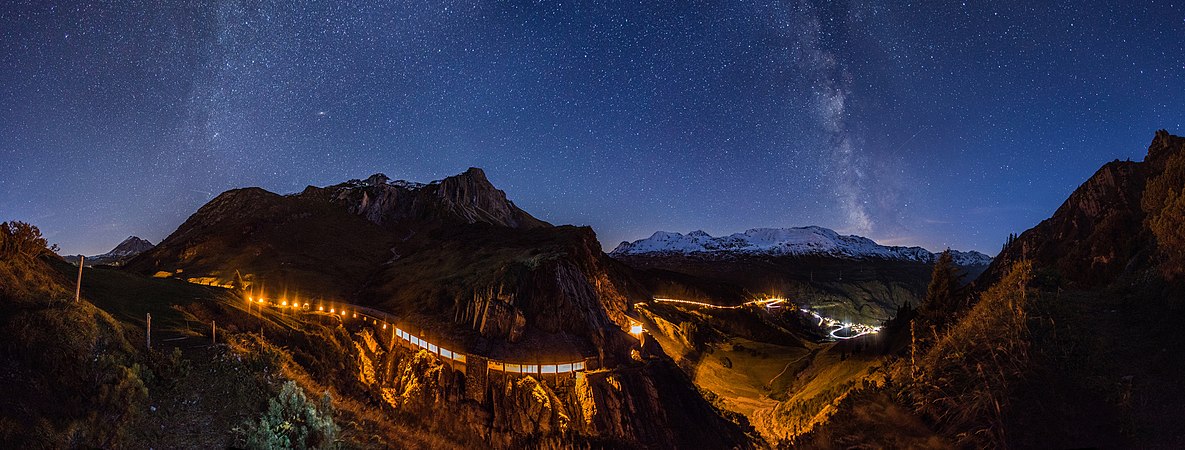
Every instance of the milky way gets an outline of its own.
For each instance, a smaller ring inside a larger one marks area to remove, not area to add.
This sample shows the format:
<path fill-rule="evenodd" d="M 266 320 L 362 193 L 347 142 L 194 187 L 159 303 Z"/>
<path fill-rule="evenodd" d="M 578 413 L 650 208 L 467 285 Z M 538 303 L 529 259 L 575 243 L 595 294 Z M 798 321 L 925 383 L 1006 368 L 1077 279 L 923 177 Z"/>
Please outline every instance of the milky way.
<path fill-rule="evenodd" d="M 378 173 L 425 182 L 478 166 L 521 207 L 550 222 L 592 225 L 607 248 L 661 230 L 728 234 L 754 227 L 821 225 L 890 243 L 996 251 L 1008 233 L 1022 231 L 1046 217 L 1101 164 L 1116 158 L 1140 159 L 1156 128 L 1185 133 L 1185 18 L 1181 4 L 1082 2 L 1048 5 L 1025 2 L 647 2 L 580 4 L 549 2 L 128 2 L 94 4 L 29 1 L 0 5 L 0 218 L 33 221 L 67 253 L 102 253 L 130 234 L 158 241 L 214 195 L 231 188 L 256 185 L 283 194 Z"/>

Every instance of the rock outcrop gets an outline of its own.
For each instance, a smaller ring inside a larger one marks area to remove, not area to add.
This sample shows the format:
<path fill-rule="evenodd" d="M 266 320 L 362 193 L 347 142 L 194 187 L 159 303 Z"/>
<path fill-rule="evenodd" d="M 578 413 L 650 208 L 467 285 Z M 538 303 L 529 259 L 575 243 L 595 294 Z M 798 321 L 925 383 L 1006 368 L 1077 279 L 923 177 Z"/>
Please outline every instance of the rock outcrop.
<path fill-rule="evenodd" d="M 472 224 L 481 223 L 523 229 L 545 227 L 549 225 L 518 208 L 505 194 L 490 183 L 482 169 L 470 167 L 466 172 L 426 184 L 400 180 L 392 181 L 384 174 L 375 174 L 364 180 L 354 180 L 325 188 L 333 202 L 346 206 L 352 213 L 360 215 L 377 224 L 391 226 L 407 221 L 449 221 Z"/>
<path fill-rule="evenodd" d="M 997 281 L 1012 263 L 1021 259 L 1031 259 L 1039 270 L 1039 276 L 1048 282 L 1067 283 L 1089 287 L 1108 285 L 1124 274 L 1133 274 L 1151 266 L 1155 243 L 1146 225 L 1141 203 L 1148 180 L 1164 170 L 1164 160 L 1174 152 L 1185 151 L 1185 138 L 1177 137 L 1162 130 L 1156 133 L 1144 162 L 1122 161 L 1116 160 L 1103 165 L 1094 175 L 1076 189 L 1052 216 L 1011 240 L 976 283 L 985 287 Z"/>
<path fill-rule="evenodd" d="M 745 448 L 750 446 L 748 439 L 736 425 L 726 421 L 694 390 L 684 375 L 663 359 L 614 370 L 536 377 L 481 371 L 480 376 L 489 378 L 479 392 L 467 388 L 478 374 L 458 370 L 422 350 L 415 351 L 401 346 L 375 349 L 370 329 L 356 331 L 358 367 L 378 366 L 377 379 L 360 377 L 366 388 L 377 396 L 391 413 L 423 422 L 428 429 L 479 440 L 494 448 L 517 448 L 547 444 L 561 446 L 585 443 L 636 448 Z"/>

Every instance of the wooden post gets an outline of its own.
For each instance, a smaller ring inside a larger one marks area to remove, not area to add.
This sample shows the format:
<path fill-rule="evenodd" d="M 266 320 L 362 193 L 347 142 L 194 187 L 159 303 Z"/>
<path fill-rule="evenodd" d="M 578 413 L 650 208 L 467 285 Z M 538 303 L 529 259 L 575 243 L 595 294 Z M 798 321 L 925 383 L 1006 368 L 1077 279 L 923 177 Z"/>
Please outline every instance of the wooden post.
<path fill-rule="evenodd" d="M 212 330 L 211 336 L 212 340 L 212 345 L 216 344 L 216 323 L 213 319 L 211 322 Z"/>
<path fill-rule="evenodd" d="M 916 343 L 915 324 L 916 322 L 911 320 L 910 325 L 911 338 L 910 347 L 910 363 L 911 377 L 912 381 L 916 381 L 917 377 L 916 364 Z"/>
<path fill-rule="evenodd" d="M 146 317 L 147 326 L 146 333 L 146 345 L 148 350 L 151 350 L 151 314 L 147 312 Z"/>
<path fill-rule="evenodd" d="M 85 256 L 80 255 L 79 264 L 79 270 L 77 280 L 75 301 L 77 304 L 80 300 L 81 282 L 83 271 Z"/>

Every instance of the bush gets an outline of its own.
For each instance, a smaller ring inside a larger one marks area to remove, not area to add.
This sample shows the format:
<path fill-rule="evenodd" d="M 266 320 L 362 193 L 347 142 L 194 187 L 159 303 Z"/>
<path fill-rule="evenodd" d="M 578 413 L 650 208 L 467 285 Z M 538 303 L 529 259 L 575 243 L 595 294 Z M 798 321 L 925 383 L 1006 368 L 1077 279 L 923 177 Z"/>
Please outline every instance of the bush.
<path fill-rule="evenodd" d="M 48 250 L 46 241 L 37 227 L 27 223 L 17 221 L 0 223 L 0 257 L 9 258 L 19 257 L 27 259 L 33 258 Z"/>
<path fill-rule="evenodd" d="M 248 424 L 244 431 L 246 447 L 254 449 L 324 449 L 337 448 L 338 426 L 334 423 L 330 396 L 327 392 L 322 398 L 319 406 L 311 403 L 301 388 L 293 381 L 287 381 L 283 385 L 279 394 L 270 400 L 268 409 L 257 423 Z"/>

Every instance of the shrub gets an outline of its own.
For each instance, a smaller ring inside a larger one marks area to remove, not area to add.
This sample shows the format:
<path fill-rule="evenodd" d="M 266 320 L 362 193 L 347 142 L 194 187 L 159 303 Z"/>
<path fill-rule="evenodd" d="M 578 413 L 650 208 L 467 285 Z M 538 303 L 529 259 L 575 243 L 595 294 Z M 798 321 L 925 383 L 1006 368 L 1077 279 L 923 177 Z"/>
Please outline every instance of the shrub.
<path fill-rule="evenodd" d="M 248 424 L 244 431 L 246 447 L 256 449 L 322 449 L 337 448 L 338 426 L 334 423 L 330 396 L 327 392 L 321 399 L 320 405 L 316 405 L 308 399 L 302 389 L 293 381 L 286 381 L 278 395 L 270 400 L 268 409 L 257 423 Z"/>
<path fill-rule="evenodd" d="M 43 252 L 49 250 L 47 242 L 42 236 L 40 230 L 35 226 L 24 222 L 14 221 L 0 223 L 0 257 L 9 258 L 18 257 L 29 259 L 38 256 Z"/>

